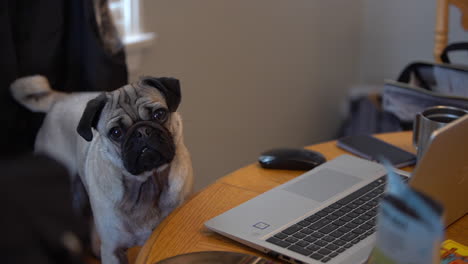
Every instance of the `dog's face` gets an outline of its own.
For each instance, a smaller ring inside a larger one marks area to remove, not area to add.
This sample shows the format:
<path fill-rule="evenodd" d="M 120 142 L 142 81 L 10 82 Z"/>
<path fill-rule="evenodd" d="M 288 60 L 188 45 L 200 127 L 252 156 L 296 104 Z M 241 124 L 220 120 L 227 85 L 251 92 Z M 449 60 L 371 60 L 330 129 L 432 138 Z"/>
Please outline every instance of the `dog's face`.
<path fill-rule="evenodd" d="M 174 140 L 175 129 L 177 120 L 172 118 L 180 102 L 181 98 L 179 80 L 171 78 L 157 78 L 147 77 L 136 83 L 130 84 L 111 92 L 99 96 L 88 103 L 76 131 L 87 141 L 93 140 L 92 127 L 98 130 L 105 145 L 110 159 L 117 165 L 123 166 L 130 174 L 137 175 L 160 168 L 171 162 L 175 156 L 176 146 Z"/>

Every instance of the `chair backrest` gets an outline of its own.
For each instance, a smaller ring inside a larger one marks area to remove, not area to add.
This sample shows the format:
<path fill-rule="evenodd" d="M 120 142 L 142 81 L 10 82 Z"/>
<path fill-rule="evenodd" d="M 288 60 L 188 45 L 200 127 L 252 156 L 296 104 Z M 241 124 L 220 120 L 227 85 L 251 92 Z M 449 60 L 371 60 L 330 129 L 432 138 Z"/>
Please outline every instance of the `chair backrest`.
<path fill-rule="evenodd" d="M 437 0 L 437 7 L 435 32 L 435 36 L 434 57 L 437 62 L 441 62 L 440 56 L 447 45 L 448 41 L 449 15 L 449 5 L 453 5 L 457 7 L 461 11 L 462 15 L 461 20 L 461 24 L 464 30 L 468 31 L 468 0 Z"/>

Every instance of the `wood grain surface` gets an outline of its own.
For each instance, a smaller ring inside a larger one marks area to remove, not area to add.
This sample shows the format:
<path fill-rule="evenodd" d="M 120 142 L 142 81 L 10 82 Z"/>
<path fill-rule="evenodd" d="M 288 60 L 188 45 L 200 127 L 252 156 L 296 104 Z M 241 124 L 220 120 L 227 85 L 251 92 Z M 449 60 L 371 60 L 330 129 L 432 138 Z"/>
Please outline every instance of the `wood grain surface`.
<path fill-rule="evenodd" d="M 156 229 L 140 251 L 136 259 L 136 264 L 153 264 L 166 258 L 185 253 L 216 250 L 240 252 L 265 257 L 266 256 L 248 247 L 206 229 L 203 224 L 208 220 L 258 195 L 303 173 L 302 171 L 273 170 L 263 169 L 254 163 L 225 176 L 195 195 L 181 207 L 175 211 Z M 375 136 L 414 153 L 414 149 L 411 142 L 411 132 L 398 132 L 379 135 Z M 447 237 L 468 245 L 468 217 L 466 216 L 448 228 Z M 337 148 L 335 140 L 310 146 L 306 148 L 321 152 L 329 160 L 347 152 Z M 410 166 L 404 170 L 411 170 Z"/>

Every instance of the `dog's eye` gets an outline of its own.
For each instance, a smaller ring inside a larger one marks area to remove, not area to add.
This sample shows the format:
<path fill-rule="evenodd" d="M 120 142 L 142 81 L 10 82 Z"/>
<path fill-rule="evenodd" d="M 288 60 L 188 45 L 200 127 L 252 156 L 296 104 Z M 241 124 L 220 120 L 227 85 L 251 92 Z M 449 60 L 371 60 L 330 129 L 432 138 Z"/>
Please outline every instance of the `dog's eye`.
<path fill-rule="evenodd" d="M 166 121 L 168 115 L 168 111 L 167 110 L 163 108 L 159 108 L 153 112 L 152 118 L 157 121 L 161 123 L 164 123 L 162 122 Z"/>
<path fill-rule="evenodd" d="M 114 127 L 112 128 L 111 128 L 109 132 L 109 136 L 114 140 L 119 141 L 122 137 L 123 136 L 123 132 L 121 128 L 119 127 Z"/>

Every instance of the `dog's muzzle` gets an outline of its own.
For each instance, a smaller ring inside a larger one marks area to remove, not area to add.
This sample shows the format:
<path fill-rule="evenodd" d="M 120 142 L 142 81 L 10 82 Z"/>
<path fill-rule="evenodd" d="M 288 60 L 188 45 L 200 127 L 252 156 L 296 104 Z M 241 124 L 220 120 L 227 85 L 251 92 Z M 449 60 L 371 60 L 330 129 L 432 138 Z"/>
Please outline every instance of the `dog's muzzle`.
<path fill-rule="evenodd" d="M 158 168 L 162 165 L 170 163 L 173 159 L 175 155 L 175 145 L 171 133 L 163 126 L 157 123 L 149 121 L 140 121 L 130 127 L 127 132 L 121 146 L 123 163 L 128 172 L 135 175 Z"/>

